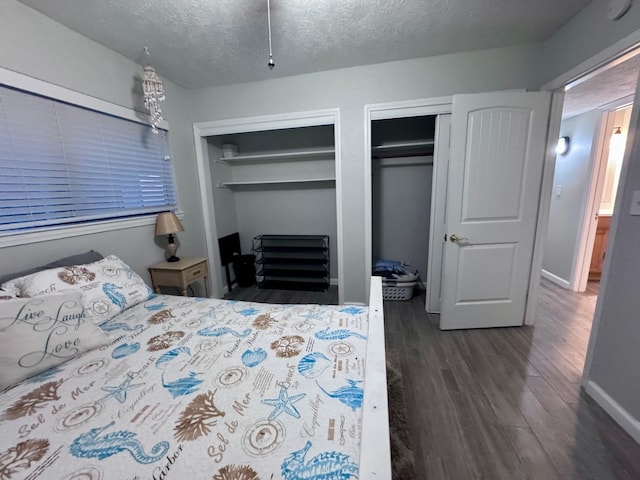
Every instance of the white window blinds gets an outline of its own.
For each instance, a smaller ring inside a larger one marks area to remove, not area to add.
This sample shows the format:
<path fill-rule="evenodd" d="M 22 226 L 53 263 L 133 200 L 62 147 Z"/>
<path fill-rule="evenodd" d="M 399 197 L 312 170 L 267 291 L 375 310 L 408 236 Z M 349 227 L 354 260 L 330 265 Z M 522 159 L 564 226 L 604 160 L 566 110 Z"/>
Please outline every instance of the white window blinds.
<path fill-rule="evenodd" d="M 169 155 L 168 132 L 161 129 L 158 134 L 152 133 L 150 126 L 0 85 L 0 233 L 13 233 L 32 228 L 140 215 L 166 211 L 177 206 L 172 166 Z"/>

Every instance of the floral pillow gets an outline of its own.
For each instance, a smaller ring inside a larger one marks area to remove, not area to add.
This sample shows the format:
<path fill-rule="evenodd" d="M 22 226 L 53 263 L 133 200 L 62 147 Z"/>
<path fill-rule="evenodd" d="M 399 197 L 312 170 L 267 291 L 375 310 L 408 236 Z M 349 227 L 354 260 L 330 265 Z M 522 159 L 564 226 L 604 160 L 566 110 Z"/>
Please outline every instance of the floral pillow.
<path fill-rule="evenodd" d="M 94 323 L 101 323 L 110 319 L 125 309 L 148 299 L 152 293 L 141 277 L 135 273 L 132 269 L 116 256 L 112 255 L 101 260 L 84 265 L 68 266 L 46 270 L 12 280 L 1 286 L 9 291 L 19 291 L 20 297 L 33 297 L 71 290 L 81 290 L 84 294 L 84 304 L 88 315 Z"/>
<path fill-rule="evenodd" d="M 17 298 L 0 302 L 0 390 L 66 361 L 86 351 L 106 344 L 111 339 L 98 326 L 87 320 L 83 303 L 83 294 L 79 291 L 69 291 L 55 295 L 46 295 L 34 298 Z"/>

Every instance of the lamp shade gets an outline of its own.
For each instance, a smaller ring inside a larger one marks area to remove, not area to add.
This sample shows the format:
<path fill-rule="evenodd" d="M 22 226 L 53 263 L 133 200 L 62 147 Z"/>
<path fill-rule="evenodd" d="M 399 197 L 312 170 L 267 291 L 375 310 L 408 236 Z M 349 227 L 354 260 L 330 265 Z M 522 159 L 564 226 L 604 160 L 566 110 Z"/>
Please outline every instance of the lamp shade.
<path fill-rule="evenodd" d="M 164 212 L 159 214 L 156 221 L 155 232 L 155 236 L 162 235 L 166 235 L 175 233 L 185 230 L 177 216 L 172 212 Z"/>

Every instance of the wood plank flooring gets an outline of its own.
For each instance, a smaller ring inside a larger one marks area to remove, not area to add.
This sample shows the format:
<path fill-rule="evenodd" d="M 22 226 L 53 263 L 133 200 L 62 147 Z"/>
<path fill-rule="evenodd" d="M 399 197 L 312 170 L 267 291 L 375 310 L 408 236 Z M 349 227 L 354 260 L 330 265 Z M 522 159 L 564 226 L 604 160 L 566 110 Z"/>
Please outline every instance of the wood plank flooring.
<path fill-rule="evenodd" d="M 579 388 L 597 293 L 597 284 L 591 284 L 586 294 L 574 294 L 544 280 L 541 290 L 536 327 L 507 328 L 442 332 L 438 329 L 439 316 L 424 313 L 424 295 L 416 297 L 409 302 L 385 302 L 385 317 L 387 348 L 397 350 L 401 358 L 413 448 L 419 478 L 457 480 L 471 479 L 588 480 L 640 478 L 640 447 L 598 406 L 583 393 Z"/>
<path fill-rule="evenodd" d="M 640 447 L 606 413 L 581 391 L 579 386 L 590 332 L 598 285 L 591 282 L 585 294 L 571 293 L 543 280 L 539 300 L 538 318 L 535 327 L 507 328 L 442 332 L 438 329 L 439 316 L 424 313 L 424 295 L 420 295 L 407 302 L 384 302 L 387 349 L 395 349 L 401 362 L 412 442 L 418 478 L 432 480 L 464 480 L 468 479 L 507 480 L 625 480 L 640 479 Z M 252 289 L 233 292 L 232 298 L 240 300 L 285 303 L 337 303 L 337 293 L 324 294 Z"/>
<path fill-rule="evenodd" d="M 249 287 L 240 287 L 236 286 L 231 292 L 226 294 L 224 298 L 230 300 L 249 301 L 263 303 L 319 304 L 338 304 L 338 293 L 337 286 L 330 286 L 327 292 L 299 291 L 271 289 L 259 289 L 255 286 Z"/>

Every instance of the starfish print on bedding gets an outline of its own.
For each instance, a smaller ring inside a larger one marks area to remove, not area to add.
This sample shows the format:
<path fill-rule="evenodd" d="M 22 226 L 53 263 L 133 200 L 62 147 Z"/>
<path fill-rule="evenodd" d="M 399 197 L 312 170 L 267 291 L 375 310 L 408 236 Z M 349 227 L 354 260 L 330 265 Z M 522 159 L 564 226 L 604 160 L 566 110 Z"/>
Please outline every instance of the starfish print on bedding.
<path fill-rule="evenodd" d="M 111 397 L 115 398 L 118 402 L 123 403 L 125 402 L 127 395 L 127 391 L 137 388 L 144 385 L 143 383 L 135 384 L 131 385 L 133 378 L 132 376 L 127 376 L 129 377 L 118 386 L 107 386 L 101 387 L 101 391 L 102 390 L 109 393 L 99 401 L 105 401 Z"/>
<path fill-rule="evenodd" d="M 277 399 L 263 399 L 261 403 L 275 407 L 273 411 L 268 418 L 269 421 L 273 421 L 276 418 L 283 412 L 296 418 L 300 418 L 300 413 L 293 404 L 305 397 L 307 395 L 304 393 L 290 397 L 285 387 L 281 387 L 280 393 Z"/>

